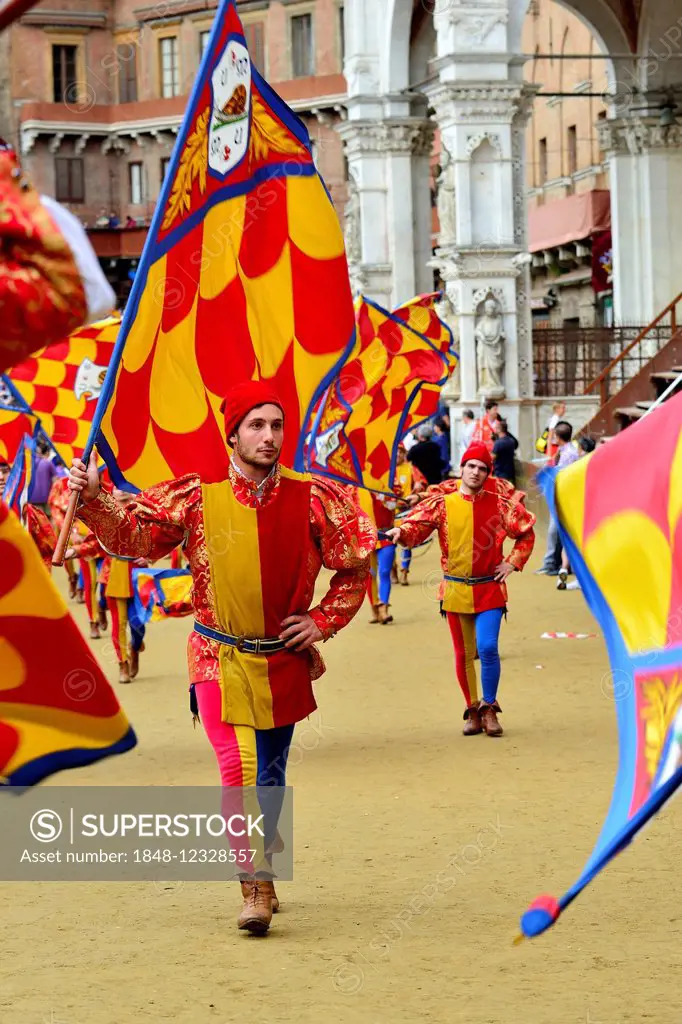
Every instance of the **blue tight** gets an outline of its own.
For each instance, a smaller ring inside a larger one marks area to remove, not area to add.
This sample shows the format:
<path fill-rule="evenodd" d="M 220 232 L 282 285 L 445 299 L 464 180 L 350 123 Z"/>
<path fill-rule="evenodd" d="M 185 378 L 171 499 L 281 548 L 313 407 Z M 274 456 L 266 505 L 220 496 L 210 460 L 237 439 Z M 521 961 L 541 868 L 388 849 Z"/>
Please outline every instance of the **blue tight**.
<path fill-rule="evenodd" d="M 378 599 L 379 603 L 390 604 L 391 582 L 391 572 L 395 559 L 396 548 L 394 544 L 377 549 L 378 577 Z"/>
<path fill-rule="evenodd" d="M 492 704 L 496 701 L 501 671 L 498 643 L 501 621 L 505 612 L 505 608 L 497 608 L 473 614 L 446 612 L 455 651 L 456 672 L 458 681 L 468 707 L 478 703 L 478 688 L 475 664 L 475 658 L 477 652 L 481 663 L 481 680 L 484 702 Z"/>

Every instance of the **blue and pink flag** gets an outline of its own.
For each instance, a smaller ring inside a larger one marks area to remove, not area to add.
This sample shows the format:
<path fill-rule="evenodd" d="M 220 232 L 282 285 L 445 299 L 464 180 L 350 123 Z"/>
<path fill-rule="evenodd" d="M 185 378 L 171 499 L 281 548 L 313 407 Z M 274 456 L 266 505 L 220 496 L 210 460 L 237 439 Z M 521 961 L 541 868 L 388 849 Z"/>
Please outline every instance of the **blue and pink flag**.
<path fill-rule="evenodd" d="M 522 933 L 530 938 L 546 930 L 591 881 L 630 842 L 682 784 L 682 396 L 676 396 L 588 456 L 560 471 L 543 473 L 543 484 L 550 508 L 557 518 L 563 543 L 587 601 L 604 634 L 611 664 L 620 746 L 619 765 L 609 812 L 595 847 L 577 881 L 558 899 L 541 895 L 521 918 Z"/>

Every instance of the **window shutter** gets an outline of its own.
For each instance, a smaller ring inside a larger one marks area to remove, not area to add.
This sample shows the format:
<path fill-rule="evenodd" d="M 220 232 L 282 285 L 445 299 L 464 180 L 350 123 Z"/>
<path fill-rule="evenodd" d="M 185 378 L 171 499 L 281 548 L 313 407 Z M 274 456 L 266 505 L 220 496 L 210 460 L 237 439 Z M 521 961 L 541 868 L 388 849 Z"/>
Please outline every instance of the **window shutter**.
<path fill-rule="evenodd" d="M 85 195 L 84 184 L 84 162 L 82 158 L 76 158 L 69 161 L 71 172 L 71 201 L 80 203 L 84 202 Z"/>
<path fill-rule="evenodd" d="M 68 201 L 69 197 L 69 175 L 68 160 L 65 158 L 55 158 L 55 196 L 58 201 Z"/>

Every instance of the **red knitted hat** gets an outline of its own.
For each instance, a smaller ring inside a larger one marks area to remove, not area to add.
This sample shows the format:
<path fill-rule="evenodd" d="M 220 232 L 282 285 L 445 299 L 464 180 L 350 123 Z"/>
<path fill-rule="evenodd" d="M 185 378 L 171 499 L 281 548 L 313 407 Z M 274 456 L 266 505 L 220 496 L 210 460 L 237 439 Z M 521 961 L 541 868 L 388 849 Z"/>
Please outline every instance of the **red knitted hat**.
<path fill-rule="evenodd" d="M 486 445 L 480 442 L 473 442 L 464 453 L 461 460 L 462 467 L 467 461 L 472 460 L 480 461 L 486 465 L 489 472 L 492 468 L 492 459 L 491 454 Z"/>
<path fill-rule="evenodd" d="M 224 414 L 225 432 L 227 442 L 246 415 L 254 408 L 267 404 L 277 405 L 284 412 L 284 407 L 273 386 L 265 381 L 243 381 L 232 388 L 227 394 L 220 407 L 220 411 Z"/>

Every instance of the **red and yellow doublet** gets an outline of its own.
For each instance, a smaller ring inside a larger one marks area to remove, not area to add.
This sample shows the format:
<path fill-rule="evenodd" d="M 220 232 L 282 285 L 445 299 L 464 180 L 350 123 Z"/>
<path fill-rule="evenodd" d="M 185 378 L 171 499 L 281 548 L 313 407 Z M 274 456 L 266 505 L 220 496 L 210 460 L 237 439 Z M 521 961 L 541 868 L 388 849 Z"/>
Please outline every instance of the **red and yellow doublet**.
<path fill-rule="evenodd" d="M 484 577 L 493 575 L 500 562 L 505 560 L 520 571 L 526 563 L 533 549 L 535 516 L 520 502 L 511 500 L 484 488 L 475 495 L 463 495 L 459 489 L 427 498 L 402 520 L 400 542 L 411 548 L 421 543 L 437 528 L 442 553 L 441 566 L 445 575 L 461 577 Z M 469 614 L 506 606 L 507 592 L 505 585 L 494 581 L 472 585 L 444 580 L 439 594 L 444 611 Z M 513 549 L 507 556 L 503 556 L 503 542 L 507 537 L 515 541 Z"/>
<path fill-rule="evenodd" d="M 158 485 L 138 495 L 133 503 L 122 508 L 106 493 L 78 511 L 108 550 L 130 557 L 162 558 L 183 542 L 193 578 L 192 596 L 195 620 L 207 627 L 237 636 L 277 637 L 286 616 L 309 612 L 326 640 L 349 622 L 362 603 L 370 555 L 377 537 L 369 522 L 334 484 L 277 466 L 260 488 L 237 472 L 230 463 L 228 480 L 204 485 L 195 474 Z M 191 683 L 217 679 L 221 683 L 223 722 L 265 729 L 294 723 L 308 716 L 316 707 L 311 684 L 325 669 L 317 649 L 300 652 L 286 650 L 265 656 L 241 652 L 192 631 L 189 638 L 188 657 Z M 324 599 L 311 611 L 315 581 L 322 565 L 337 570 Z"/>

